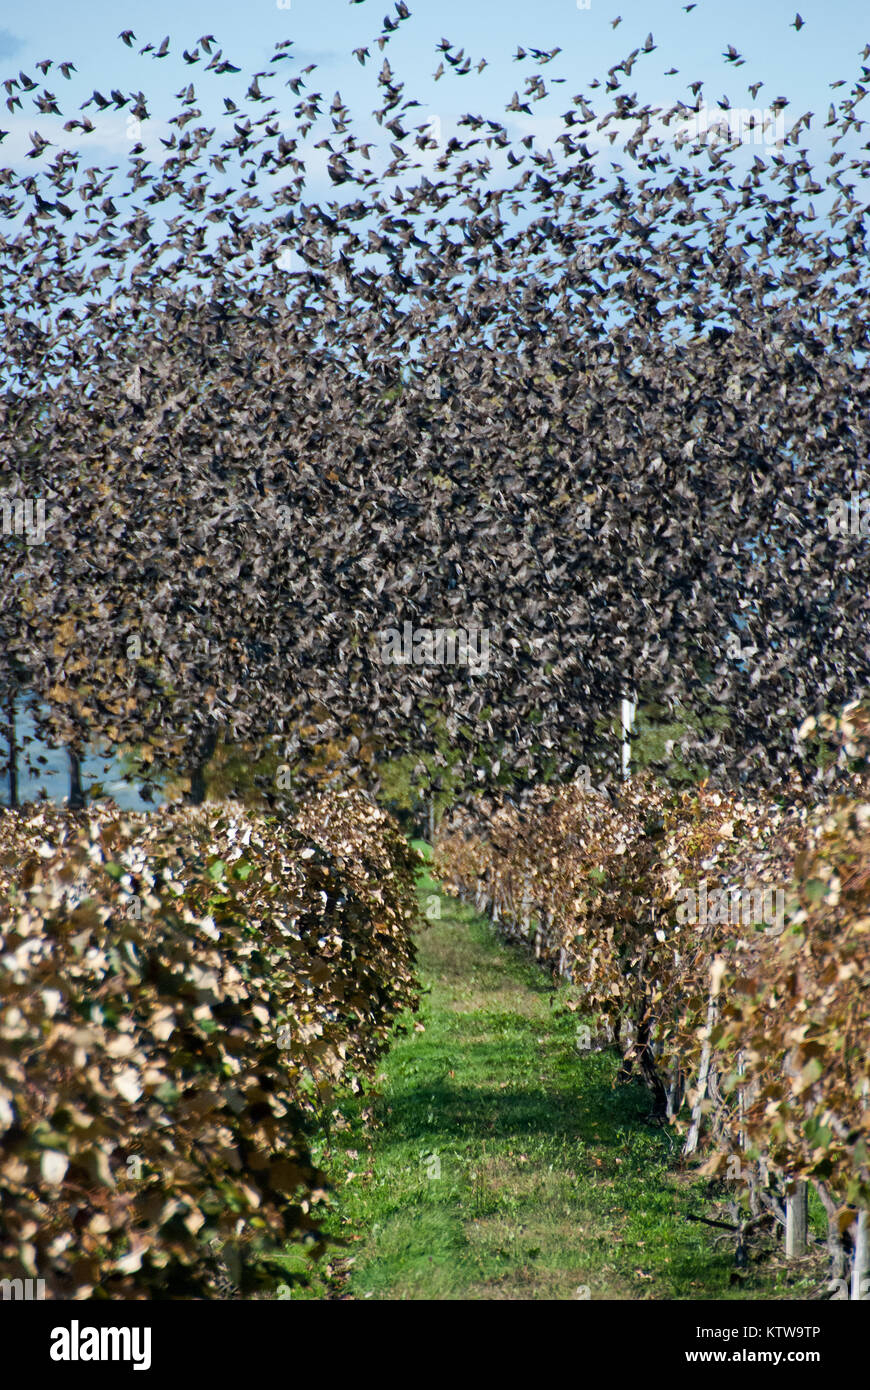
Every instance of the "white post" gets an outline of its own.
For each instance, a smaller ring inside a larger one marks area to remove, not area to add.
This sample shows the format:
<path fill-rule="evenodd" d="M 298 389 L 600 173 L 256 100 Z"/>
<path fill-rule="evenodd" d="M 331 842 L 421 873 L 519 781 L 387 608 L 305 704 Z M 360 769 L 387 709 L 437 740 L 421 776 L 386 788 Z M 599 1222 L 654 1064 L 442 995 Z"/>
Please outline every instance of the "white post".
<path fill-rule="evenodd" d="M 636 704 L 623 696 L 621 704 L 622 730 L 622 771 L 623 779 L 627 780 L 629 776 L 630 752 L 630 734 L 633 727 L 636 709 Z"/>
<path fill-rule="evenodd" d="M 528 878 L 524 878 L 523 883 L 523 889 L 521 913 L 521 922 L 523 934 L 527 940 L 530 928 L 531 897 Z"/>
<path fill-rule="evenodd" d="M 870 1247 L 870 1240 L 868 1230 L 868 1215 L 866 1210 L 861 1210 L 857 1217 L 851 1279 L 851 1301 L 867 1301 L 870 1296 Z"/>
<path fill-rule="evenodd" d="M 802 1256 L 807 1252 L 808 1200 L 808 1188 L 805 1180 L 795 1180 L 786 1196 L 786 1214 L 785 1257 L 789 1260 Z"/>
<path fill-rule="evenodd" d="M 692 1119 L 683 1150 L 684 1155 L 688 1156 L 694 1153 L 698 1145 L 703 1115 L 702 1102 L 706 1100 L 712 1052 L 710 1038 L 716 1019 L 717 1008 L 716 995 L 711 985 L 708 1003 L 705 1033 L 700 1062 L 696 1101 L 692 1114 Z"/>

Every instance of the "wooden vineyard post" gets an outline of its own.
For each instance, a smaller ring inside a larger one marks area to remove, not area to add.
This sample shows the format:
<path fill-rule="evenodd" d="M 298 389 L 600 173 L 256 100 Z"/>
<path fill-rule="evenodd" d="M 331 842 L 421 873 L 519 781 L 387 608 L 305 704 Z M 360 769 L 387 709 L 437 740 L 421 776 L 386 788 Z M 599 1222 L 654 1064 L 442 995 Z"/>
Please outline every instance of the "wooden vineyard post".
<path fill-rule="evenodd" d="M 870 1301 L 870 1233 L 867 1210 L 863 1210 L 858 1213 L 856 1224 L 855 1243 L 852 1266 L 850 1297 L 851 1301 Z"/>
<path fill-rule="evenodd" d="M 745 1103 L 744 1088 L 742 1082 L 744 1075 L 745 1067 L 743 1050 L 737 1054 L 737 1073 L 741 1084 L 738 1085 L 738 1145 L 741 1150 L 745 1150 L 746 1142 L 744 1125 L 745 1111 Z"/>
<path fill-rule="evenodd" d="M 789 1185 L 786 1196 L 786 1216 L 785 1255 L 788 1260 L 799 1258 L 807 1252 L 808 1211 L 808 1189 L 806 1180 L 793 1180 Z"/>
<path fill-rule="evenodd" d="M 479 875 L 475 891 L 475 908 L 478 913 L 483 914 L 485 911 L 487 899 L 483 878 Z"/>
<path fill-rule="evenodd" d="M 550 912 L 545 908 L 541 906 L 538 925 L 535 935 L 534 944 L 534 952 L 536 959 L 540 959 L 542 943 L 549 928 L 550 922 Z"/>
<path fill-rule="evenodd" d="M 855 1246 L 853 1256 L 850 1299 L 856 1301 L 870 1301 L 870 1219 L 866 1210 L 860 1210 L 857 1216 L 855 1234 Z M 866 1112 L 870 1099 L 870 1083 L 865 1079 L 862 1086 L 862 1110 Z M 866 1180 L 868 1175 L 865 1169 L 861 1176 Z"/>
<path fill-rule="evenodd" d="M 669 1120 L 675 1118 L 681 1107 L 684 1089 L 683 1078 L 679 1062 L 675 1061 L 671 1065 L 667 1092 L 666 1115 Z"/>
<path fill-rule="evenodd" d="M 706 1097 L 711 1057 L 710 1035 L 715 1021 L 716 1011 L 716 996 L 711 988 L 708 1005 L 705 1040 L 703 1045 L 698 1080 L 697 1097 L 692 1113 L 692 1118 L 683 1151 L 686 1156 L 693 1154 L 697 1148 L 703 1112 L 702 1104 Z"/>
<path fill-rule="evenodd" d="M 838 1218 L 838 1205 L 824 1182 L 814 1180 L 813 1185 L 824 1207 L 827 1219 L 827 1246 L 830 1259 L 830 1268 L 831 1278 L 838 1281 L 842 1280 L 846 1269 L 845 1254 Z"/>

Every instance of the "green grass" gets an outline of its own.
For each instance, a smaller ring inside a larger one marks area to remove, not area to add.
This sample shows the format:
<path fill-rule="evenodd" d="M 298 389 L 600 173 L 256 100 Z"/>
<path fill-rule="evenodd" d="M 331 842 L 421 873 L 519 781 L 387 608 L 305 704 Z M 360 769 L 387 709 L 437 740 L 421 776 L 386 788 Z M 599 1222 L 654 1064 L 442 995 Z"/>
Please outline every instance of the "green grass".
<path fill-rule="evenodd" d="M 786 1269 L 774 1258 L 736 1274 L 731 1239 L 717 1243 L 713 1229 L 685 1220 L 688 1213 L 712 1215 L 708 1182 L 679 1171 L 676 1136 L 648 1124 L 649 1096 L 639 1084 L 616 1085 L 617 1059 L 612 1052 L 578 1052 L 577 1019 L 559 1008 L 560 993 L 536 964 L 497 940 L 488 924 L 450 898 L 422 871 L 419 884 L 422 903 L 440 905 L 441 918 L 426 922 L 419 934 L 419 969 L 424 991 L 420 1014 L 404 1020 L 382 1065 L 374 1093 L 341 1102 L 330 1139 L 317 1156 L 335 1180 L 331 1230 L 346 1244 L 313 1269 L 300 1254 L 288 1258 L 284 1297 L 378 1299 L 686 1299 L 801 1298 L 819 1281 L 814 1260 Z"/>

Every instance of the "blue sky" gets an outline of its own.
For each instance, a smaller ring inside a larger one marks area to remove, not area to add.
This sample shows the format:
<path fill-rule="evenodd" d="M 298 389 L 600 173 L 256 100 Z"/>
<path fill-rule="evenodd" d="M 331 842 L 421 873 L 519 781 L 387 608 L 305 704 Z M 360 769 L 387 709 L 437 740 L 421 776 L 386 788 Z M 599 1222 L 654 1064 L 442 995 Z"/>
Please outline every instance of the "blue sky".
<path fill-rule="evenodd" d="M 564 49 L 541 73 L 565 78 L 563 111 L 577 92 L 653 34 L 658 50 L 639 61 L 625 87 L 657 105 L 690 98 L 688 83 L 702 78 L 709 103 L 727 94 L 733 105 L 755 105 L 746 98 L 746 83 L 764 80 L 758 102 L 783 94 L 791 99 L 790 115 L 813 109 L 824 121 L 831 80 L 860 76 L 860 51 L 870 38 L 870 15 L 860 0 L 804 0 L 800 33 L 793 28 L 794 0 L 738 0 L 726 6 L 703 0 L 687 15 L 677 0 L 592 0 L 589 10 L 578 9 L 576 0 L 477 0 L 473 5 L 453 0 L 408 0 L 411 16 L 392 36 L 384 52 L 412 94 L 429 103 L 424 112 L 447 120 L 469 109 L 496 116 L 533 64 L 511 61 L 517 44 Z M 392 0 L 290 0 L 290 8 L 279 8 L 279 0 L 174 0 L 120 4 L 115 0 L 90 0 L 82 7 L 55 0 L 35 0 L 0 17 L 0 73 L 14 75 L 20 67 L 38 80 L 33 64 L 44 57 L 75 62 L 80 85 L 113 85 L 169 99 L 183 81 L 196 80 L 203 65 L 185 66 L 180 53 L 201 35 L 213 32 L 227 57 L 243 70 L 238 76 L 215 79 L 214 86 L 232 95 L 247 74 L 266 65 L 277 40 L 292 37 L 298 64 L 319 63 L 308 84 L 330 99 L 337 89 L 359 116 L 372 109 L 373 70 L 383 59 L 374 42 L 385 14 L 394 14 Z M 449 72 L 436 84 L 431 79 L 440 57 L 435 46 L 444 35 L 475 60 L 485 56 L 490 67 L 461 79 Z M 172 43 L 167 59 L 138 58 L 136 50 L 148 41 L 157 46 L 168 33 Z M 740 68 L 727 64 L 721 54 L 732 43 L 747 60 Z M 65 96 L 69 86 L 54 69 L 45 80 L 51 90 Z M 350 50 L 366 43 L 372 56 L 364 72 Z M 116 37 L 125 28 L 132 28 L 138 38 L 131 52 Z M 27 106 L 9 119 L 29 118 L 32 129 L 39 116 Z M 610 23 L 619 13 L 623 20 L 615 31 Z M 680 69 L 674 77 L 663 75 L 672 66 Z M 2 128 L 10 124 L 0 107 Z M 295 98 L 285 92 L 289 110 Z"/>
<path fill-rule="evenodd" d="M 532 6 L 517 0 L 478 0 L 472 4 L 451 0 L 408 0 L 412 18 L 389 40 L 388 53 L 401 56 L 417 74 L 434 70 L 433 51 L 442 34 L 503 69 L 518 42 L 542 47 L 563 46 L 564 73 L 581 83 L 621 57 L 651 30 L 666 62 L 657 67 L 684 66 L 687 80 L 712 75 L 722 67 L 721 52 L 730 41 L 747 57 L 745 76 L 811 91 L 833 67 L 843 70 L 870 35 L 870 16 L 859 0 L 804 0 L 801 12 L 806 23 L 799 33 L 790 27 L 795 14 L 794 0 L 733 0 L 728 6 L 701 0 L 688 16 L 676 0 L 593 0 L 589 10 L 578 10 L 576 0 L 537 0 Z M 290 8 L 280 8 L 277 0 L 249 0 L 243 4 L 220 0 L 157 0 L 126 4 L 111 0 L 90 0 L 82 7 L 59 0 L 33 0 L 28 5 L 15 7 L 1 23 L 0 56 L 30 62 L 49 56 L 74 59 L 84 72 L 86 53 L 95 70 L 106 71 L 105 61 L 112 59 L 120 76 L 122 68 L 116 36 L 121 29 L 132 28 L 140 41 L 158 44 L 165 34 L 188 45 L 201 34 L 213 31 L 233 61 L 259 65 L 276 39 L 291 38 L 311 58 L 318 57 L 340 85 L 358 67 L 349 50 L 379 33 L 382 16 L 393 11 L 392 1 L 291 0 Z M 614 32 L 609 22 L 619 13 L 623 21 Z"/>
<path fill-rule="evenodd" d="M 98 167 L 114 163 L 122 169 L 133 145 L 140 138 L 151 161 L 166 156 L 157 138 L 173 134 L 166 120 L 180 109 L 177 96 L 192 81 L 204 121 L 232 139 L 232 118 L 222 109 L 225 96 L 255 117 L 276 106 L 288 132 L 296 134 L 291 114 L 300 99 L 286 87 L 286 78 L 315 62 L 302 94 L 321 93 L 321 116 L 297 151 L 306 166 L 305 201 L 336 198 L 326 172 L 328 153 L 314 143 L 332 130 L 328 109 L 337 90 L 351 110 L 354 133 L 377 144 L 373 167 L 382 169 L 390 158 L 387 132 L 375 125 L 370 113 L 383 100 L 375 79 L 385 58 L 420 108 L 409 113 L 411 127 L 434 118 L 442 145 L 454 134 L 468 138 L 455 124 L 466 111 L 502 121 L 513 141 L 532 133 L 537 150 L 552 150 L 558 165 L 564 157 L 556 141 L 574 96 L 582 91 L 599 117 L 611 110 L 613 98 L 602 88 L 588 87 L 653 34 L 656 51 L 641 54 L 619 88 L 664 111 L 676 103 L 702 101 L 719 117 L 717 103 L 726 97 L 733 108 L 764 108 L 777 97 L 787 97 L 786 132 L 807 110 L 816 114 L 812 129 L 799 137 L 814 167 L 823 167 L 834 131 L 823 129 L 829 105 L 848 96 L 861 72 L 861 53 L 870 36 L 870 17 L 856 0 L 809 0 L 802 9 L 803 28 L 794 30 L 794 0 L 739 0 L 728 6 L 700 0 L 688 15 L 678 0 L 592 0 L 587 11 L 574 0 L 478 0 L 474 5 L 453 0 L 407 0 L 412 17 L 392 33 L 383 52 L 376 44 L 386 14 L 395 17 L 394 0 L 249 0 L 245 5 L 222 0 L 153 0 L 128 4 L 91 0 L 83 9 L 55 0 L 37 0 L 0 23 L 0 74 L 16 77 L 20 69 L 58 96 L 63 116 L 42 115 L 25 92 L 22 108 L 9 112 L 0 105 L 0 161 L 31 175 L 48 167 L 58 146 L 77 147 Z M 95 89 L 145 93 L 151 119 L 132 137 L 128 110 L 86 111 L 97 127 L 91 134 L 63 133 L 62 125 Z M 218 76 L 205 70 L 208 56 L 189 66 L 181 54 L 208 33 L 241 72 Z M 439 82 L 434 80 L 442 36 L 488 67 L 461 77 L 448 68 Z M 540 72 L 551 91 L 545 100 L 529 102 L 530 114 L 504 112 L 514 90 L 524 99 L 525 78 Z M 594 129 L 587 141 L 607 175 L 620 150 Z M 262 84 L 271 100 L 255 109 L 245 96 L 251 74 L 268 69 L 276 75 Z M 546 66 L 513 59 L 518 46 L 563 50 Z M 35 64 L 45 58 L 74 62 L 77 71 L 68 83 L 55 66 L 43 77 Z M 277 41 L 293 39 L 292 59 L 269 65 Z M 38 160 L 29 159 L 31 130 L 52 141 Z M 147 42 L 157 48 L 168 34 L 171 52 L 163 60 L 137 51 Z M 747 146 L 734 157 L 738 168 L 766 150 Z M 852 132 L 840 148 L 855 156 L 864 137 Z M 414 154 L 429 173 L 441 151 Z M 730 44 L 746 59 L 740 67 L 724 60 Z M 655 122 L 652 133 L 672 140 L 679 123 L 666 129 Z M 352 53 L 363 45 L 371 54 L 363 68 Z M 123 28 L 137 36 L 130 49 L 117 38 Z M 497 151 L 492 157 L 495 178 L 505 156 Z M 833 93 L 828 84 L 840 77 L 848 84 Z M 697 80 L 705 83 L 699 99 L 689 89 Z M 286 270 L 301 269 L 288 249 Z M 746 88 L 756 81 L 764 84 L 753 98 Z M 633 178 L 632 160 L 626 161 L 625 177 Z M 816 204 L 823 211 L 827 191 Z"/>

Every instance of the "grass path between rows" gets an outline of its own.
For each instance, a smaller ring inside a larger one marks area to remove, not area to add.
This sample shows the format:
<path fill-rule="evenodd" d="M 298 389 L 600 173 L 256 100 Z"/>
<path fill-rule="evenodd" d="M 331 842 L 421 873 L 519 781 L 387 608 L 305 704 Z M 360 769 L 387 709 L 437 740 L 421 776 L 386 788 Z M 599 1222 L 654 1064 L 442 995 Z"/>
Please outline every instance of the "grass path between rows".
<path fill-rule="evenodd" d="M 419 971 L 424 990 L 420 1014 L 405 1020 L 381 1066 L 375 1093 L 343 1102 L 329 1141 L 319 1156 L 336 1185 L 331 1228 L 345 1246 L 311 1272 L 303 1258 L 288 1259 L 283 1297 L 377 1299 L 718 1299 L 807 1297 L 810 1273 L 762 1266 L 736 1276 L 731 1241 L 717 1244 L 713 1229 L 687 1221 L 687 1213 L 711 1214 L 704 1180 L 677 1171 L 674 1135 L 648 1125 L 649 1097 L 641 1085 L 614 1085 L 618 1059 L 610 1052 L 578 1052 L 578 1019 L 558 1008 L 560 993 L 543 970 L 517 950 L 499 942 L 487 922 L 442 893 L 425 872 L 419 877 L 422 900 L 441 917 L 426 923 L 418 935 Z"/>

